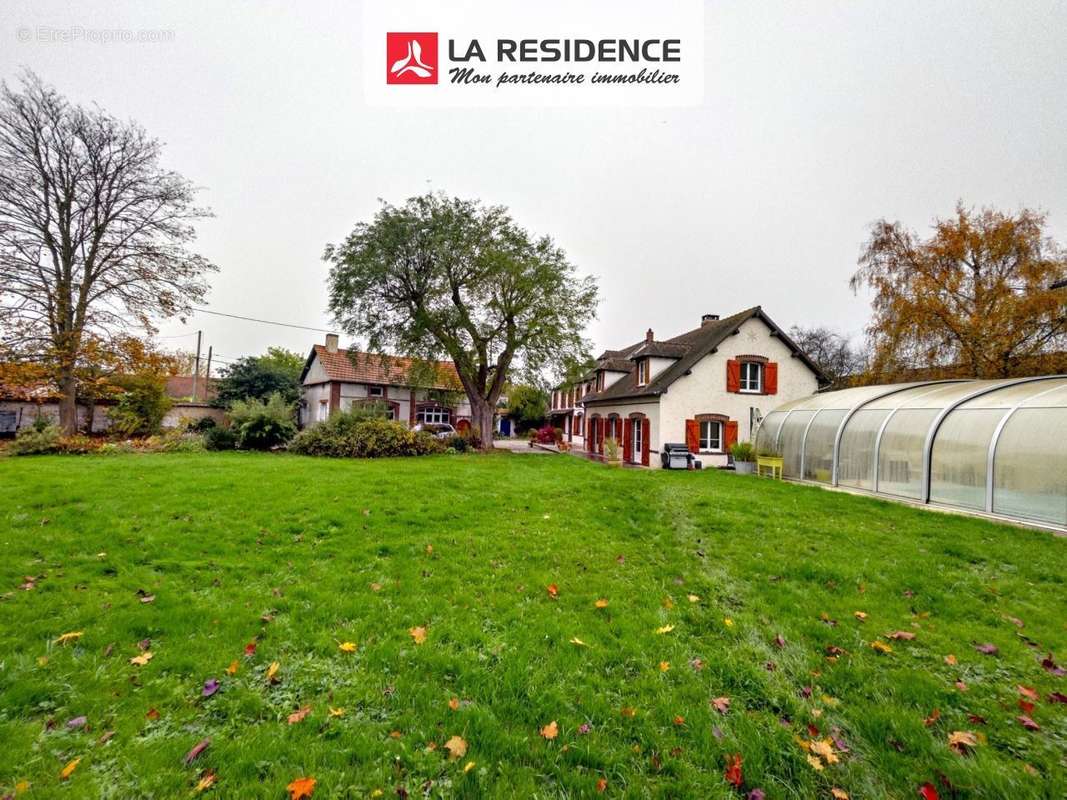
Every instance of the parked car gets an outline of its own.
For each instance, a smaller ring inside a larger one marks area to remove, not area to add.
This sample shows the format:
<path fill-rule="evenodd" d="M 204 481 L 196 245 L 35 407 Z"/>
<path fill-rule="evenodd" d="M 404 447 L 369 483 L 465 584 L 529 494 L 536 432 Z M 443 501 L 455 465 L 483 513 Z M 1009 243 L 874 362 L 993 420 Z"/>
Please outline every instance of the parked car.
<path fill-rule="evenodd" d="M 415 426 L 413 430 L 417 432 L 424 431 L 430 433 L 439 439 L 448 439 L 457 435 L 457 431 L 451 424 L 443 423 L 420 423 Z"/>

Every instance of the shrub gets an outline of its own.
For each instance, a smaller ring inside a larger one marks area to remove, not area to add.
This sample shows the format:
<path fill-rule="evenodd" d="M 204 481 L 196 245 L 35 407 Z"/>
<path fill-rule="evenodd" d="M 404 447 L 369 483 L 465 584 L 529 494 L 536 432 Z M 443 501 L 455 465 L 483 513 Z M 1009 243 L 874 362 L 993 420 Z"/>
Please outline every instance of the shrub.
<path fill-rule="evenodd" d="M 136 374 L 117 377 L 115 383 L 123 390 L 109 414 L 110 430 L 125 437 L 154 435 L 159 432 L 163 418 L 172 405 L 170 398 L 166 396 L 164 380 L 154 375 L 144 374 Z"/>
<path fill-rule="evenodd" d="M 230 428 L 217 425 L 206 430 L 203 434 L 203 440 L 205 448 L 212 451 L 232 450 L 236 448 L 237 442 L 237 438 L 235 432 Z"/>
<path fill-rule="evenodd" d="M 614 437 L 607 437 L 604 441 L 604 450 L 606 461 L 619 461 L 621 456 L 619 443 Z"/>
<path fill-rule="evenodd" d="M 218 427 L 216 420 L 210 416 L 197 419 L 189 419 L 185 427 L 189 432 L 204 433 L 210 430 Z"/>
<path fill-rule="evenodd" d="M 731 447 L 731 453 L 735 462 L 751 462 L 755 460 L 753 445 L 749 441 L 735 443 Z"/>
<path fill-rule="evenodd" d="M 536 441 L 541 444 L 555 444 L 559 441 L 562 441 L 563 435 L 562 430 L 558 429 L 546 424 L 539 429 L 536 434 Z"/>
<path fill-rule="evenodd" d="M 447 449 L 452 449 L 457 452 L 466 452 L 469 445 L 468 439 L 461 435 L 454 435 L 445 440 L 444 443 Z"/>
<path fill-rule="evenodd" d="M 414 432 L 399 423 L 378 418 L 367 419 L 361 414 L 347 412 L 335 414 L 325 421 L 317 424 L 299 433 L 290 444 L 290 451 L 307 455 L 369 458 L 391 456 L 411 456 L 443 452 L 446 444 L 425 432 Z"/>
<path fill-rule="evenodd" d="M 279 393 L 273 393 L 266 403 L 254 398 L 243 401 L 237 401 L 231 406 L 230 416 L 238 447 L 242 449 L 267 450 L 286 443 L 296 434 L 293 405 L 287 404 Z"/>
<path fill-rule="evenodd" d="M 38 418 L 32 427 L 23 429 L 17 432 L 15 441 L 11 445 L 9 451 L 15 455 L 33 455 L 61 452 L 61 433 L 59 427 L 46 422 L 42 425 L 38 424 L 42 418 Z"/>

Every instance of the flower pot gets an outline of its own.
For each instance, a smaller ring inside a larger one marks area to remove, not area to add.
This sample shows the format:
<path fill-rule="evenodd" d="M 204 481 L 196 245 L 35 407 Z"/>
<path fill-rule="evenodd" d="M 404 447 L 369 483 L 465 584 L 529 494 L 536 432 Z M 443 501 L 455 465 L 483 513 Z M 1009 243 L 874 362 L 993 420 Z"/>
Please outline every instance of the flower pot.
<path fill-rule="evenodd" d="M 755 466 L 755 462 L 735 462 L 735 471 L 739 474 L 745 474 L 749 475 L 754 474 Z"/>

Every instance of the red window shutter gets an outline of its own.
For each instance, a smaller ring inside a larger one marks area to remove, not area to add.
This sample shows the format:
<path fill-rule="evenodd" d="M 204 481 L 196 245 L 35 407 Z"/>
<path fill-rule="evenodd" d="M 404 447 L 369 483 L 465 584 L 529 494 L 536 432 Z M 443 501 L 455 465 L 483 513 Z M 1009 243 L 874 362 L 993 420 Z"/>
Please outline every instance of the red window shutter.
<path fill-rule="evenodd" d="M 775 362 L 768 362 L 764 368 L 764 394 L 773 395 L 777 393 L 778 371 L 778 364 Z"/>
<path fill-rule="evenodd" d="M 724 447 L 728 450 L 732 445 L 737 443 L 738 439 L 738 423 L 735 419 L 725 422 L 724 431 Z"/>
<path fill-rule="evenodd" d="M 632 420 L 626 419 L 623 425 L 623 461 L 629 463 L 632 459 Z"/>
<path fill-rule="evenodd" d="M 740 392 L 740 361 L 731 359 L 727 361 L 727 373 L 726 388 L 727 392 L 736 393 Z"/>
<path fill-rule="evenodd" d="M 597 420 L 597 429 L 598 427 L 597 435 L 598 451 L 602 456 L 604 453 L 604 446 L 606 423 L 605 419 L 602 418 Z"/>
<path fill-rule="evenodd" d="M 648 467 L 650 462 L 649 455 L 650 420 L 647 417 L 639 421 L 642 426 L 642 443 L 641 464 Z"/>
<path fill-rule="evenodd" d="M 686 444 L 689 451 L 695 454 L 699 452 L 700 425 L 698 421 L 694 419 L 690 419 L 685 421 L 686 439 Z"/>

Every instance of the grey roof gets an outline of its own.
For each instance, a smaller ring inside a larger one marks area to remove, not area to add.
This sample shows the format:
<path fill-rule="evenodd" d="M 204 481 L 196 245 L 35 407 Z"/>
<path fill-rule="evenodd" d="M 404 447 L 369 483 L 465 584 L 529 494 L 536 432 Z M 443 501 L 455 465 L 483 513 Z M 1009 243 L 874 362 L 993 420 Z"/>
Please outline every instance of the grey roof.
<path fill-rule="evenodd" d="M 752 318 L 759 318 L 771 328 L 772 335 L 778 338 L 815 373 L 821 383 L 829 381 L 822 370 L 757 306 L 721 319 L 707 322 L 700 327 L 664 341 L 648 343 L 643 341 L 622 351 L 605 351 L 610 352 L 626 353 L 628 358 L 657 355 L 661 352 L 678 353 L 676 362 L 664 369 L 645 386 L 636 386 L 636 368 L 632 366 L 627 375 L 600 392 L 595 392 L 585 396 L 581 401 L 586 404 L 605 403 L 624 399 L 648 397 L 658 397 L 676 380 L 686 374 L 705 356 L 715 351 L 726 338 L 736 333 L 744 322 Z M 648 348 L 650 352 L 641 352 L 643 348 Z"/>

